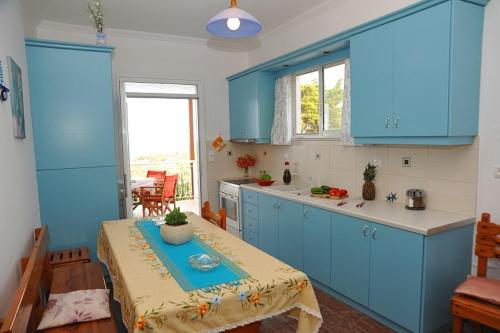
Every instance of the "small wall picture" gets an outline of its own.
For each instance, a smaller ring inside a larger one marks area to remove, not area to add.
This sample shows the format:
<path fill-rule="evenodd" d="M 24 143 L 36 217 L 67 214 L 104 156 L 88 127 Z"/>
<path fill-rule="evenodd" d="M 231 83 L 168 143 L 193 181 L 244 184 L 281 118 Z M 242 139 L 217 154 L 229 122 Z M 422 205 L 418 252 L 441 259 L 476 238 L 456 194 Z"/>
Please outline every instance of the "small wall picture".
<path fill-rule="evenodd" d="M 11 96 L 11 102 L 13 121 L 14 137 L 22 139 L 26 138 L 25 131 L 24 106 L 23 98 L 23 94 L 22 73 L 21 69 L 15 61 L 9 55 L 7 58 L 11 88 L 10 92 Z"/>

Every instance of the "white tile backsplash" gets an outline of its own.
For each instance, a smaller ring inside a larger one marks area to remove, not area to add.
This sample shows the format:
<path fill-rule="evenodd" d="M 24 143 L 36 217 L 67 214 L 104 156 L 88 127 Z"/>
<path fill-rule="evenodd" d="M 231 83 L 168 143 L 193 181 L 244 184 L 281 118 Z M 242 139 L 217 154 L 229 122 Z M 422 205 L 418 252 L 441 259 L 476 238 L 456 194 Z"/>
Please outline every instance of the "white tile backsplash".
<path fill-rule="evenodd" d="M 214 152 L 214 162 L 208 162 L 208 179 L 209 197 L 213 204 L 217 204 L 217 180 L 223 178 L 243 176 L 244 172 L 235 165 L 237 157 L 247 153 L 253 154 L 257 160 L 257 165 L 250 169 L 251 174 L 257 175 L 259 170 L 266 169 L 276 180 L 281 181 L 285 161 L 289 161 L 291 171 L 301 175 L 306 184 L 311 177 L 316 185 L 326 184 L 333 186 L 347 188 L 352 198 L 361 196 L 363 181 L 362 173 L 367 163 L 376 161 L 379 165 L 377 176 L 375 180 L 376 190 L 376 200 L 385 200 L 385 195 L 389 192 L 396 192 L 401 203 L 405 202 L 406 190 L 410 188 L 421 188 L 427 192 L 427 207 L 434 209 L 474 215 L 475 211 L 478 158 L 478 139 L 472 146 L 448 147 L 416 146 L 343 146 L 337 141 L 313 141 L 293 141 L 293 146 L 245 145 L 229 143 L 221 153 Z M 411 167 L 402 167 L 402 157 L 411 157 Z M 319 160 L 315 158 L 316 153 L 321 155 Z M 233 156 L 227 156 L 227 151 L 231 151 Z M 212 148 L 207 142 L 207 150 Z"/>
<path fill-rule="evenodd" d="M 407 188 L 421 188 L 427 192 L 427 207 L 434 209 L 474 215 L 475 211 L 478 153 L 478 139 L 473 145 L 456 147 L 410 146 L 343 146 L 337 141 L 296 140 L 291 146 L 252 145 L 242 145 L 232 144 L 233 159 L 216 155 L 217 166 L 209 167 L 209 173 L 233 175 L 244 174 L 235 165 L 236 156 L 249 152 L 257 157 L 257 164 L 250 172 L 257 174 L 258 170 L 265 169 L 277 180 L 281 180 L 285 160 L 289 161 L 292 172 L 298 172 L 306 182 L 312 176 L 316 185 L 326 184 L 332 186 L 347 188 L 352 198 L 361 196 L 363 181 L 362 173 L 367 163 L 376 161 L 379 165 L 378 172 L 375 182 L 377 194 L 375 200 L 385 200 L 385 195 L 389 192 L 397 192 L 399 202 L 404 203 Z M 402 167 L 402 157 L 411 157 L 411 167 Z M 314 156 L 319 153 L 321 157 L 318 161 Z M 221 177 L 209 175 L 214 180 Z"/>

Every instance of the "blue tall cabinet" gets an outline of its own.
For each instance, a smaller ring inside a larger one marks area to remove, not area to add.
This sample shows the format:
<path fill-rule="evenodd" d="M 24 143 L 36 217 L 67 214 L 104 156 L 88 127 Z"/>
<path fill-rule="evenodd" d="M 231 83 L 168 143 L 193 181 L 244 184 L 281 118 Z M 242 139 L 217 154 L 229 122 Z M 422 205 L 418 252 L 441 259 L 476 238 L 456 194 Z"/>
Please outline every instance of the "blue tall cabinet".
<path fill-rule="evenodd" d="M 114 120 L 112 92 L 112 69 L 111 65 L 112 47 L 77 44 L 31 39 L 27 39 L 26 44 L 31 100 L 32 118 L 41 220 L 43 224 L 47 224 L 51 235 L 50 248 L 55 249 L 89 246 L 94 257 L 99 226 L 102 221 L 119 218 L 119 210 L 116 166 Z"/>

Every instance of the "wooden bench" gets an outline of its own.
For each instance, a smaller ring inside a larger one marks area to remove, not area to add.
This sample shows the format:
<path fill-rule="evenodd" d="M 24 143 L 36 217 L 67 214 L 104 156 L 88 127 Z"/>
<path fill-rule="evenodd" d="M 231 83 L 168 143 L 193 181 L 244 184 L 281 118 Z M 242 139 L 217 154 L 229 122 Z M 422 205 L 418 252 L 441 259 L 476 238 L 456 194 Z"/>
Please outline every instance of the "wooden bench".
<path fill-rule="evenodd" d="M 89 250 L 86 246 L 81 248 L 77 248 L 58 251 L 50 252 L 49 255 L 49 260 L 50 264 L 53 268 L 63 266 L 75 264 L 90 263 L 90 255 Z"/>
<path fill-rule="evenodd" d="M 47 300 L 49 293 L 62 293 L 86 289 L 106 289 L 101 266 L 97 263 L 82 263 L 52 268 L 50 264 L 49 252 L 47 251 L 48 241 L 48 228 L 45 226 L 36 231 L 36 241 L 28 260 L 24 260 L 22 278 L 12 300 L 6 316 L 0 330 L 0 333 L 30 333 L 35 332 L 43 314 L 44 304 L 41 300 Z M 111 318 L 76 324 L 45 330 L 48 333 L 65 333 L 72 332 L 77 333 L 117 332 L 114 317 Z"/>

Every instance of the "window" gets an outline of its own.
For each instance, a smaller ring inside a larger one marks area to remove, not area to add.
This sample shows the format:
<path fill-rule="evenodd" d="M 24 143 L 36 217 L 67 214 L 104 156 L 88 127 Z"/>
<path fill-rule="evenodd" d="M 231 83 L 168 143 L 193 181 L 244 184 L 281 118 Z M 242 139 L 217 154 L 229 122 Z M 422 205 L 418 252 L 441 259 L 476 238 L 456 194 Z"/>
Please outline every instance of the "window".
<path fill-rule="evenodd" d="M 295 83 L 295 137 L 338 137 L 341 125 L 342 111 L 344 99 L 344 86 L 345 64 L 344 60 L 333 64 L 327 65 L 295 75 L 294 85 Z"/>

